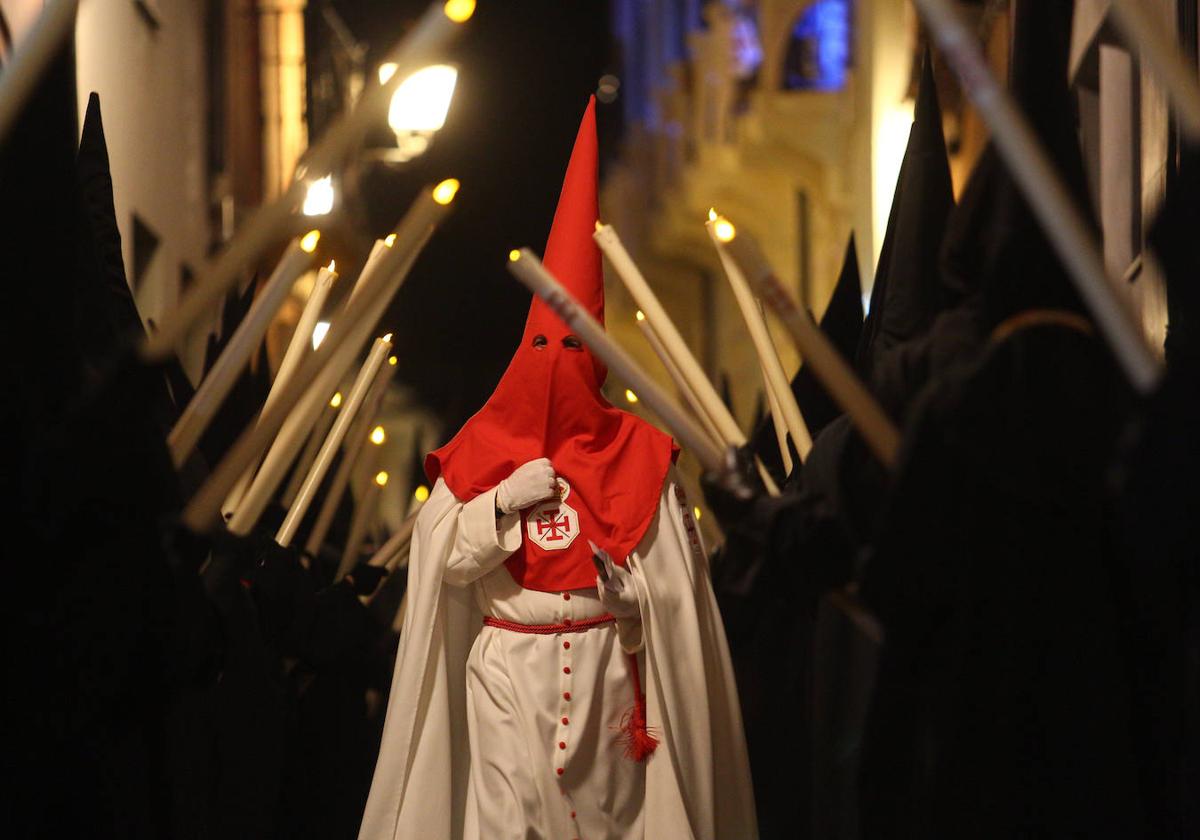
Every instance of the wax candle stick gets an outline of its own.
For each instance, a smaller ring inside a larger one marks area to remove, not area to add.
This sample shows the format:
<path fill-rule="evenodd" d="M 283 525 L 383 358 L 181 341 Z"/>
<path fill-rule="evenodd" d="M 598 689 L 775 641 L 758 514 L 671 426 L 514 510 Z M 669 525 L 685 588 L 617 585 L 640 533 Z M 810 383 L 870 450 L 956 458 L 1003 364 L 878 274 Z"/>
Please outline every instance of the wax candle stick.
<path fill-rule="evenodd" d="M 594 239 L 612 265 L 659 338 L 694 393 L 704 407 L 704 411 L 718 428 L 726 446 L 741 446 L 746 443 L 746 437 L 722 401 L 642 274 L 626 250 L 612 226 L 597 223 Z"/>
<path fill-rule="evenodd" d="M 722 451 L 713 444 L 700 426 L 644 372 L 632 357 L 606 334 L 603 328 L 560 284 L 528 248 L 510 253 L 509 271 L 533 292 L 543 299 L 591 350 L 626 382 L 663 422 L 680 443 L 689 449 L 708 471 L 723 471 L 725 467 Z"/>
<path fill-rule="evenodd" d="M 731 223 L 710 210 L 710 217 L 706 223 L 706 228 L 717 251 L 723 268 L 751 337 L 763 372 L 765 387 L 781 411 L 784 422 L 802 459 L 806 457 L 812 445 L 811 437 L 803 419 L 758 304 L 740 268 L 725 250 L 725 243 L 734 238 L 734 229 Z M 783 448 L 786 454 L 786 443 Z"/>
<path fill-rule="evenodd" d="M 381 426 L 369 433 L 368 428 L 377 416 L 380 405 L 396 369 L 396 360 L 393 355 L 380 369 L 360 416 L 360 420 L 350 432 L 343 457 L 332 479 L 306 543 L 305 552 L 312 556 L 317 556 L 332 524 L 351 477 L 361 458 L 368 457 L 366 453 L 376 454 L 385 441 L 386 436 Z"/>
<path fill-rule="evenodd" d="M 1024 115 L 991 73 L 972 32 L 951 0 L 915 0 L 916 6 L 948 63 L 955 69 L 963 89 L 991 131 L 992 140 L 1067 271 L 1081 297 L 1131 383 L 1140 392 L 1148 395 L 1156 386 L 1162 372 L 1162 363 L 1152 352 L 1127 300 L 1116 291 L 1120 282 L 1109 277 L 1095 237 Z"/>
<path fill-rule="evenodd" d="M 284 390 L 277 403 L 244 432 L 183 511 L 183 522 L 195 532 L 212 526 L 222 501 L 248 463 L 270 445 L 271 449 L 229 525 L 235 533 L 247 533 L 264 510 L 329 393 L 333 391 L 377 323 L 435 229 L 451 208 L 459 182 L 449 179 L 420 194 L 396 229 L 396 238 L 361 291 L 334 321 L 319 349 L 307 358 Z"/>
<path fill-rule="evenodd" d="M 338 276 L 332 260 L 330 265 L 319 270 L 312 289 L 303 309 L 265 401 L 263 411 L 268 410 L 275 402 L 302 359 L 308 354 L 315 328 L 329 293 Z M 237 484 L 230 492 L 222 506 L 223 515 L 229 519 L 249 485 L 258 466 L 256 458 L 243 473 Z"/>
<path fill-rule="evenodd" d="M 790 450 L 787 444 L 788 430 L 782 416 L 782 410 L 772 388 L 766 388 L 765 390 L 772 423 L 775 433 L 785 475 L 790 475 L 793 469 L 793 464 Z M 767 375 L 765 369 L 761 372 L 765 382 Z"/>
<path fill-rule="evenodd" d="M 4 143 L 29 97 L 53 59 L 74 32 L 78 0 L 51 0 L 44 8 L 37 20 L 17 45 L 9 60 L 0 70 L 0 146 Z"/>
<path fill-rule="evenodd" d="M 181 466 L 190 455 L 215 416 L 253 353 L 261 342 L 271 322 L 296 281 L 310 266 L 319 235 L 315 231 L 303 237 L 295 239 L 286 250 L 267 282 L 209 372 L 200 385 L 168 436 L 168 443 L 175 466 Z"/>
<path fill-rule="evenodd" d="M 377 511 L 382 493 L 388 482 L 389 477 L 387 471 L 380 471 L 374 474 L 362 497 L 356 502 L 349 531 L 340 562 L 334 578 L 335 582 L 340 581 L 352 570 L 358 557 L 369 526 Z"/>
<path fill-rule="evenodd" d="M 850 419 L 879 460 L 887 466 L 894 466 L 900 439 L 899 432 L 836 349 L 819 329 L 806 311 L 801 310 L 779 280 L 748 231 L 738 228 L 734 237 L 726 243 L 729 256 L 742 267 L 744 274 L 754 285 L 762 299 L 775 310 L 787 329 L 799 353 L 833 399 Z"/>
<path fill-rule="evenodd" d="M 305 172 L 321 176 L 336 171 L 359 146 L 363 138 L 387 111 L 392 93 L 411 72 L 443 59 L 450 45 L 462 32 L 464 23 L 471 17 L 475 5 L 465 0 L 453 0 L 447 3 L 434 2 L 384 60 L 396 65 L 396 72 L 382 84 L 368 88 L 359 99 L 353 111 L 338 117 L 317 143 L 310 147 L 292 185 L 277 199 L 254 214 L 230 244 L 201 274 L 192 290 L 144 344 L 141 351 L 144 358 L 158 360 L 165 358 L 190 326 L 207 312 L 263 250 L 284 237 L 293 221 L 295 212 L 302 204 L 306 190 Z"/>
<path fill-rule="evenodd" d="M 703 405 L 688 384 L 682 373 L 662 343 L 653 327 L 640 309 L 635 316 L 637 325 L 667 371 L 676 388 L 691 408 L 694 414 L 704 428 L 714 445 L 723 448 L 725 443 L 712 420 L 704 410 Z"/>
<path fill-rule="evenodd" d="M 288 483 L 280 495 L 280 502 L 284 508 L 289 508 L 294 501 L 301 485 L 334 421 L 344 401 L 344 394 L 338 390 L 330 399 L 309 430 L 304 436 L 303 448 L 296 459 Z"/>
<path fill-rule="evenodd" d="M 376 340 L 348 394 L 345 403 L 324 442 L 298 493 L 276 535 L 276 542 L 285 547 L 290 544 L 333 460 L 362 404 L 371 385 L 390 352 L 392 345 L 387 336 Z"/>

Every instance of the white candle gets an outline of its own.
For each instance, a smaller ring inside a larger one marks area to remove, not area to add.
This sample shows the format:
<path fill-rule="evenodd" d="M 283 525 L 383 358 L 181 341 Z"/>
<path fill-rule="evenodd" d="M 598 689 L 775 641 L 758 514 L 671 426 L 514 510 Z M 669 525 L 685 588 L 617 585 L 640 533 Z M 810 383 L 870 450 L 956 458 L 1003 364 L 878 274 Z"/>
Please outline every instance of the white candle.
<path fill-rule="evenodd" d="M 704 410 L 701 402 L 692 390 L 681 372 L 655 332 L 653 327 L 640 309 L 636 319 L 637 325 L 663 365 L 676 388 L 692 409 L 696 417 L 704 427 L 714 445 L 723 448 L 725 443 L 715 425 Z"/>
<path fill-rule="evenodd" d="M 812 448 L 811 436 L 804 422 L 758 304 L 746 280 L 737 264 L 725 250 L 724 243 L 733 238 L 734 229 L 731 223 L 710 211 L 710 219 L 705 223 L 754 344 L 764 376 L 764 386 L 773 397 L 773 401 L 781 410 L 785 424 L 803 460 Z M 785 458 L 787 448 L 785 443 L 783 450 Z"/>
<path fill-rule="evenodd" d="M 276 200 L 255 213 L 225 250 L 203 272 L 192 290 L 142 347 L 142 356 L 156 361 L 165 358 L 190 326 L 207 312 L 263 250 L 285 235 L 303 201 L 307 187 L 305 175 L 312 173 L 322 176 L 340 169 L 345 160 L 358 149 L 363 137 L 386 113 L 393 90 L 414 70 L 443 59 L 450 45 L 462 33 L 463 25 L 471 16 L 475 5 L 465 0 L 452 0 L 448 3 L 434 2 L 384 60 L 396 65 L 396 72 L 382 85 L 369 87 L 360 98 L 353 111 L 338 117 L 317 143 L 310 147 L 292 185 Z"/>
<path fill-rule="evenodd" d="M 550 306 L 572 329 L 579 338 L 632 388 L 651 410 L 655 412 L 680 443 L 689 449 L 706 469 L 712 471 L 724 471 L 724 460 L 721 450 L 713 444 L 703 430 L 637 364 L 635 360 L 606 334 L 603 328 L 561 285 L 529 249 L 521 249 L 510 254 L 509 271 Z"/>
<path fill-rule="evenodd" d="M 378 268 L 333 323 L 319 349 L 306 359 L 270 411 L 264 412 L 256 425 L 245 431 L 186 507 L 182 519 L 195 532 L 210 527 L 223 500 L 249 462 L 258 457 L 268 445 L 272 446 L 233 519 L 241 529 L 234 533 L 247 533 L 264 509 L 325 400 L 350 366 L 436 227 L 451 207 L 459 183 L 451 179 L 421 193 L 397 228 L 394 243 L 382 257 Z"/>
<path fill-rule="evenodd" d="M 265 334 L 270 324 L 297 279 L 310 267 L 319 234 L 294 239 L 285 251 L 272 274 L 229 340 L 220 356 L 200 385 L 168 436 L 168 443 L 174 463 L 178 467 L 185 462 L 206 430 Z"/>
<path fill-rule="evenodd" d="M 388 480 L 388 472 L 380 471 L 374 474 L 362 497 L 356 502 L 352 516 L 350 527 L 339 565 L 334 577 L 335 582 L 340 581 L 352 570 L 358 557 L 369 526 L 376 513 L 383 490 Z"/>
<path fill-rule="evenodd" d="M 78 0 L 51 0 L 44 8 L 37 20 L 16 46 L 11 58 L 0 70 L 0 146 L 4 143 L 30 95 L 39 82 L 46 69 L 74 31 Z"/>
<path fill-rule="evenodd" d="M 330 265 L 319 270 L 311 292 L 292 335 L 263 407 L 264 413 L 272 406 L 302 359 L 309 353 L 311 338 L 329 293 L 338 276 L 331 261 Z M 236 486 L 231 490 L 222 507 L 224 518 L 229 519 L 249 485 L 258 466 L 256 458 L 243 473 Z"/>
<path fill-rule="evenodd" d="M 594 239 L 625 285 L 696 396 L 704 407 L 704 411 L 718 428 L 726 446 L 743 446 L 746 442 L 746 438 L 671 320 L 626 250 L 612 226 L 597 224 Z"/>
<path fill-rule="evenodd" d="M 774 309 L 788 330 L 799 353 L 829 394 L 850 419 L 879 460 L 887 466 L 894 465 L 900 440 L 899 432 L 836 349 L 814 323 L 807 312 L 800 309 L 777 278 L 751 236 L 745 229 L 738 229 L 734 238 L 726 244 L 730 257 L 740 265 L 764 301 Z"/>
<path fill-rule="evenodd" d="M 1145 395 L 1154 390 L 1163 369 L 1160 361 L 1152 352 L 1126 300 L 1116 292 L 1119 282 L 1109 277 L 1094 235 L 1021 111 L 992 74 L 971 31 L 951 0 L 914 0 L 917 7 L 947 61 L 955 69 L 964 90 L 990 129 L 992 139 L 1092 315 L 1131 383 Z"/>
<path fill-rule="evenodd" d="M 306 553 L 314 556 L 318 554 L 332 524 L 351 477 L 360 459 L 367 457 L 364 453 L 369 452 L 375 454 L 384 441 L 375 441 L 368 432 L 368 427 L 374 422 L 388 386 L 396 370 L 395 357 L 389 357 L 388 364 L 382 365 L 370 391 L 359 421 L 351 431 L 343 457 L 327 491 L 305 546 Z"/>
<path fill-rule="evenodd" d="M 276 541 L 283 546 L 288 546 L 293 538 L 349 429 L 365 399 L 367 392 L 390 352 L 392 343 L 384 338 L 378 338 L 375 342 L 357 376 L 344 404 L 299 491 L 276 535 Z"/>

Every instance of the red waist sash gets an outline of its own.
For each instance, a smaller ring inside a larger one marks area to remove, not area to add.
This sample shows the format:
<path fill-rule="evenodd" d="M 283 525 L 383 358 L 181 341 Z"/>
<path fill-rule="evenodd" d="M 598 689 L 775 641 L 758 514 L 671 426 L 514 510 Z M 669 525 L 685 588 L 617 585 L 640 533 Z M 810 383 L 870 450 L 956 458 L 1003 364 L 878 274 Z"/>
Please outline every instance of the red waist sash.
<path fill-rule="evenodd" d="M 491 616 L 483 616 L 483 625 L 520 633 L 543 635 L 550 635 L 574 632 L 582 632 L 592 628 L 615 622 L 615 616 L 606 613 L 602 615 L 583 619 L 565 619 L 562 623 L 552 624 L 525 624 L 509 621 Z"/>

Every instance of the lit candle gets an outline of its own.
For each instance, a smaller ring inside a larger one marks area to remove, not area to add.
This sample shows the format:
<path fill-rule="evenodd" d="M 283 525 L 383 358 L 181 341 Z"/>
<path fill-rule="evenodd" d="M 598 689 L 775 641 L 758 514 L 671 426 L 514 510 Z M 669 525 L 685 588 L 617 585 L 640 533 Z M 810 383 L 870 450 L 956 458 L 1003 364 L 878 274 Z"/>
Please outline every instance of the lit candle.
<path fill-rule="evenodd" d="M 210 371 L 200 385 L 168 436 L 168 443 L 174 463 L 178 467 L 186 461 L 229 393 L 256 348 L 262 341 L 268 327 L 296 281 L 310 267 L 319 234 L 314 237 L 296 238 L 288 247 L 265 285 L 236 329 Z"/>
<path fill-rule="evenodd" d="M 318 554 L 332 524 L 352 474 L 361 458 L 372 465 L 386 437 L 381 426 L 367 434 L 367 427 L 377 416 L 380 405 L 396 369 L 394 356 L 389 358 L 389 363 L 381 366 L 369 393 L 359 421 L 349 434 L 349 442 L 324 498 L 306 543 L 305 552 L 313 557 Z"/>
<path fill-rule="evenodd" d="M 323 444 L 298 493 L 276 535 L 276 541 L 282 546 L 288 546 L 293 538 L 349 429 L 371 386 L 380 368 L 384 365 L 392 347 L 391 342 L 384 338 L 378 338 L 375 342 L 356 378 L 341 410 Z"/>
<path fill-rule="evenodd" d="M 474 0 L 451 0 L 445 3 L 434 2 L 384 60 L 396 65 L 396 71 L 384 84 L 368 87 L 351 112 L 338 117 L 320 139 L 307 150 L 303 165 L 287 191 L 253 215 L 230 244 L 202 273 L 192 290 L 142 347 L 142 354 L 146 359 L 160 360 L 166 357 L 191 325 L 206 313 L 262 251 L 285 236 L 303 202 L 307 190 L 306 173 L 328 173 L 340 171 L 345 160 L 360 148 L 362 138 L 387 112 L 392 93 L 411 72 L 440 59 L 463 30 L 463 24 L 473 15 Z"/>
<path fill-rule="evenodd" d="M 603 328 L 560 284 L 528 248 L 510 254 L 508 269 L 519 280 L 543 300 L 605 364 L 634 389 L 638 395 L 659 417 L 680 443 L 689 449 L 707 470 L 722 471 L 726 468 L 721 450 L 710 441 L 706 433 L 637 364 L 635 360 L 606 334 Z"/>
<path fill-rule="evenodd" d="M 702 404 L 687 382 L 683 375 L 655 332 L 653 327 L 640 309 L 636 314 L 637 325 L 663 365 L 676 388 L 692 409 L 694 414 L 704 427 L 714 445 L 723 448 L 725 443 L 715 425 L 703 408 Z"/>
<path fill-rule="evenodd" d="M 735 229 L 731 223 L 710 210 L 705 226 L 715 247 L 754 345 L 763 374 L 765 390 L 773 397 L 772 404 L 777 406 L 802 459 L 807 457 L 812 445 L 811 437 L 803 419 L 756 299 L 736 262 L 729 257 L 724 245 L 735 238 Z M 788 459 L 786 441 L 782 446 L 783 459 Z"/>
<path fill-rule="evenodd" d="M 612 226 L 597 223 L 594 239 L 615 270 L 654 330 L 657 336 L 701 404 L 705 413 L 719 430 L 725 446 L 743 446 L 746 442 L 746 437 L 726 407 L 656 296 L 625 248 Z"/>
<path fill-rule="evenodd" d="M 901 437 L 897 429 L 840 354 L 814 323 L 807 312 L 799 308 L 777 277 L 748 231 L 740 229 L 726 245 L 730 256 L 743 270 L 764 301 L 774 309 L 788 330 L 799 353 L 829 394 L 855 425 L 866 442 L 883 464 L 893 466 Z"/>
<path fill-rule="evenodd" d="M 389 477 L 387 471 L 379 471 L 374 474 L 362 497 L 356 502 L 347 538 L 339 565 L 334 577 L 335 582 L 339 581 L 352 570 L 358 557 L 369 526 L 377 511 L 382 493 L 388 482 Z"/>
<path fill-rule="evenodd" d="M 351 365 L 437 226 L 451 208 L 458 183 L 452 179 L 420 193 L 397 228 L 394 243 L 381 258 L 379 267 L 334 321 L 319 349 L 306 358 L 273 407 L 262 414 L 257 424 L 245 430 L 184 510 L 183 520 L 193 531 L 203 531 L 215 521 L 219 506 L 247 464 L 271 447 L 234 517 L 242 534 L 248 532 L 265 508 L 327 398 Z"/>
<path fill-rule="evenodd" d="M 263 411 L 268 410 L 276 401 L 302 359 L 309 353 L 310 335 L 315 345 L 319 343 L 316 338 L 318 319 L 331 289 L 338 276 L 334 269 L 335 264 L 332 260 L 328 267 L 322 267 L 318 272 L 315 282 L 303 309 L 265 401 Z M 227 497 L 222 507 L 224 518 L 229 519 L 249 485 L 258 466 L 256 458 L 243 473 L 237 484 Z"/>

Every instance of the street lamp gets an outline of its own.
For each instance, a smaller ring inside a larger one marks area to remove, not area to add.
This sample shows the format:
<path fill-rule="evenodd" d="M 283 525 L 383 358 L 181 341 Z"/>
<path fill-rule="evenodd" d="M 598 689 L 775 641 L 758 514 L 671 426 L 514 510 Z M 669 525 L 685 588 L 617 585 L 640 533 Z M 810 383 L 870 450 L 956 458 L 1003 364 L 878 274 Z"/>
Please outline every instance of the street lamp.
<path fill-rule="evenodd" d="M 396 137 L 398 149 L 394 155 L 401 161 L 407 161 L 422 154 L 431 143 L 434 133 L 443 127 L 457 81 L 458 69 L 452 66 L 442 64 L 428 66 L 416 71 L 401 82 L 393 94 L 388 112 L 388 122 Z M 385 64 L 378 69 L 381 82 L 386 81 L 396 70 L 395 66 Z"/>

